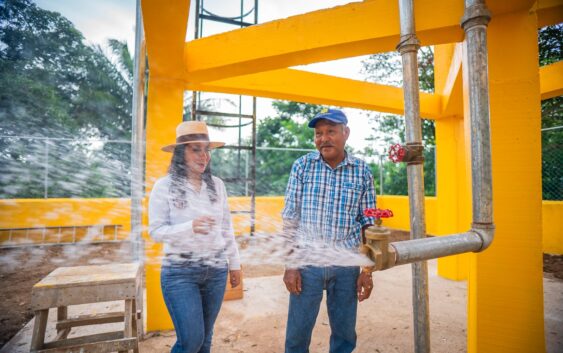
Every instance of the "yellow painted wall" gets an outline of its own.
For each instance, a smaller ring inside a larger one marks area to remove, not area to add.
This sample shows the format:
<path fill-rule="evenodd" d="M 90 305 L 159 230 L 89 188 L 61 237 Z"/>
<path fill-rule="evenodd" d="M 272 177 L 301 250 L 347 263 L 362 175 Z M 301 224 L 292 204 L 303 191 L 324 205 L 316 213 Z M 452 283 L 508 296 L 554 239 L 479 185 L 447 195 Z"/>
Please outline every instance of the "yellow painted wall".
<path fill-rule="evenodd" d="M 0 245 L 11 245 L 31 243 L 54 243 L 78 241 L 91 242 L 113 240 L 124 240 L 128 239 L 130 230 L 130 199 L 13 199 L 11 200 L 0 200 L 0 228 L 4 229 L 23 228 L 39 228 L 34 231 L 11 231 L 11 237 L 8 230 L 0 231 Z M 71 229 L 54 229 L 44 232 L 43 227 L 78 227 L 75 232 Z M 113 225 L 118 225 L 117 235 L 115 239 Z M 107 225 L 102 229 L 101 227 L 89 228 L 89 226 L 100 226 Z"/>
<path fill-rule="evenodd" d="M 0 228 L 6 229 L 15 228 L 66 227 L 104 224 L 109 225 L 120 225 L 119 240 L 127 240 L 129 236 L 130 222 L 130 199 L 11 199 L 9 200 L 0 200 Z M 543 201 L 542 207 L 543 217 L 543 252 L 553 254 L 563 254 L 563 201 Z M 256 197 L 256 231 L 266 233 L 274 234 L 281 229 L 281 211 L 283 207 L 283 196 Z M 390 228 L 408 231 L 410 227 L 408 216 L 408 196 L 377 196 L 377 207 L 393 209 L 394 217 L 384 220 L 384 225 Z M 437 231 L 444 219 L 440 218 L 439 199 L 432 197 L 427 197 L 425 202 L 428 234 L 437 235 Z M 233 219 L 236 235 L 248 235 L 249 225 L 248 215 L 233 215 Z M 250 199 L 246 197 L 231 197 L 228 202 L 231 210 L 248 210 Z M 89 241 L 102 240 L 97 238 Z"/>
<path fill-rule="evenodd" d="M 555 254 L 563 254 L 563 201 L 543 201 L 542 206 L 542 222 L 543 230 L 542 228 L 543 239 L 542 248 L 544 253 Z"/>
<path fill-rule="evenodd" d="M 377 196 L 377 208 L 390 209 L 393 211 L 394 216 L 383 220 L 383 225 L 390 228 L 398 229 L 407 231 L 410 230 L 409 211 L 409 205 L 408 196 L 397 196 L 386 195 L 382 196 Z M 438 228 L 437 211 L 436 205 L 438 200 L 434 197 L 425 197 L 426 229 L 428 234 L 435 234 Z"/>

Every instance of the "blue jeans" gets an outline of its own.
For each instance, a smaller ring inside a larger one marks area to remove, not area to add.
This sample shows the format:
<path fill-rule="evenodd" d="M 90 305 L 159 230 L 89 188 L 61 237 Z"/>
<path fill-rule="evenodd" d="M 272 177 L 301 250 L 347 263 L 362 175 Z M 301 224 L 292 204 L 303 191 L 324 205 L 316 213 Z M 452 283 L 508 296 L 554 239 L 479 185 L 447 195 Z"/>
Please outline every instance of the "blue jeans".
<path fill-rule="evenodd" d="M 352 352 L 356 345 L 356 333 L 355 329 L 357 309 L 357 297 L 356 284 L 359 273 L 359 268 L 354 266 L 350 267 L 341 267 L 337 266 L 319 267 L 307 266 L 300 270 L 302 281 L 302 292 L 298 295 L 290 293 L 290 298 L 286 334 L 285 353 L 308 353 L 312 333 L 319 310 L 323 295 L 323 289 L 327 290 L 327 307 L 331 331 L 329 353 L 345 353 Z"/>
<path fill-rule="evenodd" d="M 187 262 L 163 266 L 161 273 L 161 286 L 165 302 L 173 322 L 177 336 L 177 340 L 170 353 L 210 353 L 214 324 L 222 304 L 226 286 L 227 276 L 227 264 L 215 265 L 208 265 L 200 263 L 192 263 Z"/>

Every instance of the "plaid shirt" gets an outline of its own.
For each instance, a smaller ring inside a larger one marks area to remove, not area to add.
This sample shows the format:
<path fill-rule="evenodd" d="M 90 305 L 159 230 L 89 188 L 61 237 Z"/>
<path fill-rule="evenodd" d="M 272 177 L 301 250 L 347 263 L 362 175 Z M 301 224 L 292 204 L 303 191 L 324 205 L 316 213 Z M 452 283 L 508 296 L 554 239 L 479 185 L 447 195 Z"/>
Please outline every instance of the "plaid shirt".
<path fill-rule="evenodd" d="M 367 208 L 375 208 L 375 194 L 372 174 L 367 164 L 363 161 L 347 154 L 344 160 L 333 170 L 322 158 L 319 152 L 312 152 L 295 161 L 292 168 L 285 195 L 285 206 L 282 212 L 282 219 L 298 225 L 297 240 L 300 244 L 312 244 L 320 242 L 325 245 L 336 248 L 357 249 L 361 243 L 361 228 L 365 225 L 374 223 L 374 218 L 363 216 L 363 210 Z"/>

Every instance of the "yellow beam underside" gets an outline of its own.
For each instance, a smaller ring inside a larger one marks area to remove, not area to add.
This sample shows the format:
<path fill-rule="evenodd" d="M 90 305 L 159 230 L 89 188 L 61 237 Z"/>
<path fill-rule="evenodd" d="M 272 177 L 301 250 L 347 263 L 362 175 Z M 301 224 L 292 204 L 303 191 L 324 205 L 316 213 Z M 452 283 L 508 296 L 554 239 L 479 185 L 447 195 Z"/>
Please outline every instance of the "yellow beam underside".
<path fill-rule="evenodd" d="M 540 67 L 540 83 L 541 99 L 544 100 L 559 96 L 563 94 L 563 60 L 553 64 Z"/>
<path fill-rule="evenodd" d="M 442 94 L 441 116 L 451 116 L 455 115 L 458 116 L 463 113 L 463 100 L 462 77 L 462 72 L 461 68 L 462 62 L 462 57 L 463 43 L 456 43 L 451 59 L 448 73 L 444 84 L 443 91 L 438 93 Z"/>
<path fill-rule="evenodd" d="M 563 0 L 538 0 L 536 4 L 537 8 L 536 9 L 538 20 L 538 28 L 557 24 L 563 22 Z"/>
<path fill-rule="evenodd" d="M 309 103 L 351 107 L 403 115 L 404 103 L 403 92 L 401 88 L 343 78 L 291 69 L 278 70 L 231 78 L 202 84 L 188 83 L 185 88 L 191 90 L 231 93 L 296 101 Z M 421 117 L 435 119 L 440 117 L 441 96 L 422 92 L 420 92 L 420 103 Z"/>
<path fill-rule="evenodd" d="M 399 40 L 399 24 L 398 3 L 394 1 L 375 1 L 354 3 L 309 13 L 195 40 L 187 43 L 185 52 L 186 80 L 193 81 L 213 81 L 223 78 L 311 63 L 382 52 L 393 51 Z M 426 45 L 461 41 L 464 35 L 458 23 L 463 13 L 463 1 L 441 1 L 421 0 L 416 3 L 415 10 L 417 33 L 422 45 Z"/>
<path fill-rule="evenodd" d="M 230 77 L 318 62 L 395 50 L 399 37 L 399 22 L 398 3 L 394 1 L 370 1 L 352 3 L 345 5 L 304 14 L 199 39 L 186 43 L 184 58 L 187 72 L 185 79 L 194 82 L 207 82 Z M 419 0 L 415 4 L 416 32 L 422 45 L 431 45 L 455 42 L 460 42 L 463 38 L 463 32 L 459 24 L 464 11 L 463 1 L 449 1 Z M 494 16 L 521 9 L 530 9 L 534 2 L 530 0 L 516 0 L 512 1 L 496 0 L 487 3 Z"/>

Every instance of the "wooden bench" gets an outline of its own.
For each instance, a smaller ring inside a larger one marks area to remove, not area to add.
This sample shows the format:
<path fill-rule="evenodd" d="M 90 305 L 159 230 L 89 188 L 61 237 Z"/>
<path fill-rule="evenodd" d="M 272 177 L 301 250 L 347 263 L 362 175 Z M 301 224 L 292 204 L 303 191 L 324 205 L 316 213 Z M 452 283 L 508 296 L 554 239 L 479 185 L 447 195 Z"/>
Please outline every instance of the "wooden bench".
<path fill-rule="evenodd" d="M 31 352 L 53 353 L 88 352 L 102 353 L 107 352 L 127 352 L 131 350 L 138 353 L 138 341 L 142 334 L 142 266 L 136 263 L 97 265 L 90 266 L 62 267 L 56 269 L 44 278 L 33 287 L 31 305 L 35 313 L 35 321 L 32 335 Z M 120 300 L 124 301 L 124 312 L 116 312 L 68 317 L 68 306 Z M 124 331 L 118 331 L 71 338 L 66 338 L 74 327 L 109 323 L 124 322 Z M 50 342 L 44 342 L 46 331 L 49 308 L 57 308 L 56 339 Z"/>

